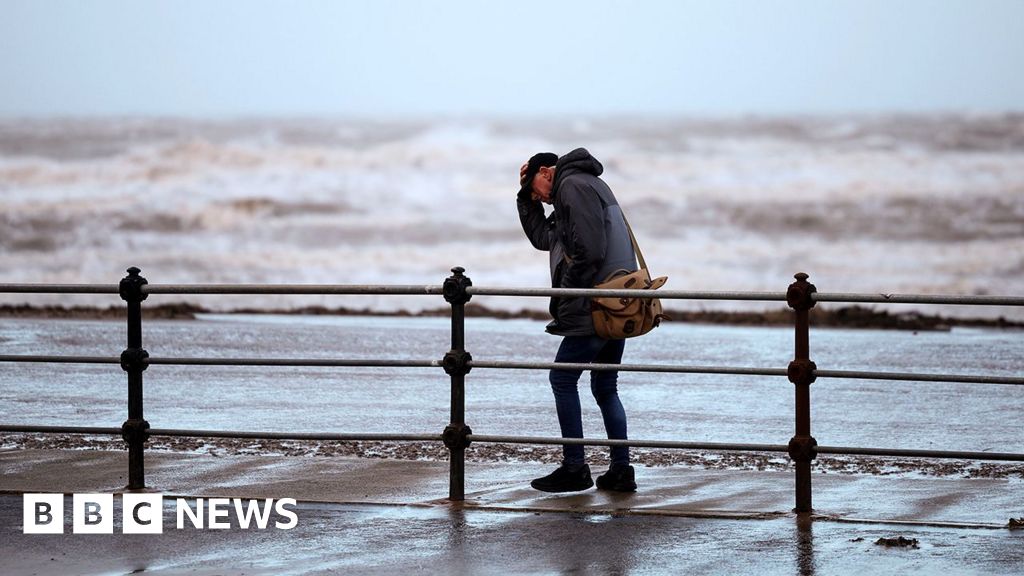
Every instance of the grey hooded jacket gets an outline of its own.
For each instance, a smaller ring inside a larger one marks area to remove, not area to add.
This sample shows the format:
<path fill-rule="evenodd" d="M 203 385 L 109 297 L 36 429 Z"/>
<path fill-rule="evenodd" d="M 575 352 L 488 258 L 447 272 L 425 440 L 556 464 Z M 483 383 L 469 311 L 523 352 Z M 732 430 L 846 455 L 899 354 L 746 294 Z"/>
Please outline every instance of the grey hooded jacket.
<path fill-rule="evenodd" d="M 636 271 L 637 267 L 633 248 L 621 209 L 610 188 L 599 177 L 603 171 L 603 165 L 584 148 L 579 148 L 558 159 L 552 193 L 553 214 L 545 218 L 543 204 L 528 197 L 517 197 L 518 209 L 523 230 L 535 248 L 550 252 L 552 288 L 590 288 L 618 270 Z M 547 327 L 548 332 L 559 335 L 594 335 L 594 331 L 589 298 L 553 298 L 549 306 L 553 320 Z"/>

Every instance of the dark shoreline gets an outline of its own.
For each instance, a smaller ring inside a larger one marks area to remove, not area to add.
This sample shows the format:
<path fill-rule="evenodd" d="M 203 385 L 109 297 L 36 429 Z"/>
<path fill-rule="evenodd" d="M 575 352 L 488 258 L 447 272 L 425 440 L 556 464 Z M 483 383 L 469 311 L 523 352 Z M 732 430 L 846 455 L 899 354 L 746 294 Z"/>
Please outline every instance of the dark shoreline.
<path fill-rule="evenodd" d="M 811 325 L 820 327 L 908 330 L 917 331 L 947 331 L 954 327 L 971 327 L 1005 329 L 1024 329 L 1024 323 L 1003 318 L 957 318 L 911 312 L 896 313 L 859 306 L 828 308 L 818 306 L 810 311 Z M 221 311 L 187 303 L 173 303 L 144 307 L 144 318 L 167 320 L 194 320 L 198 314 L 248 314 L 412 317 L 449 317 L 451 308 L 445 307 L 414 312 L 403 310 L 388 312 L 340 307 L 311 306 L 289 309 L 263 309 L 243 308 Z M 785 308 L 766 311 L 696 311 L 666 310 L 673 322 L 745 326 L 792 326 L 792 311 Z M 100 307 L 80 306 L 39 306 L 27 305 L 0 305 L 0 318 L 89 319 L 121 320 L 125 318 L 125 308 L 121 306 Z M 498 310 L 475 304 L 467 304 L 466 317 L 484 317 L 502 319 L 526 319 L 547 321 L 551 318 L 546 312 L 524 309 L 517 311 Z"/>

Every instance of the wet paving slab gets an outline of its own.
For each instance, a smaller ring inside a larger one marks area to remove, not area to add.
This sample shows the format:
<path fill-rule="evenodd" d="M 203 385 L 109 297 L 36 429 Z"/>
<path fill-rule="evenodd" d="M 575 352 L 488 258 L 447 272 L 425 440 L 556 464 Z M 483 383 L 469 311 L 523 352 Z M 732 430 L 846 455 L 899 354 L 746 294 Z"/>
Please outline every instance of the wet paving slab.
<path fill-rule="evenodd" d="M 450 506 L 391 506 L 371 504 L 299 503 L 295 508 L 299 521 L 294 530 L 240 528 L 234 520 L 229 530 L 198 530 L 187 524 L 180 531 L 170 521 L 160 535 L 122 535 L 117 525 L 112 535 L 68 534 L 64 535 L 20 534 L 21 499 L 17 494 L 0 497 L 0 551 L 8 574 L 335 574 L 559 574 L 568 573 L 591 574 L 857 574 L 867 572 L 894 574 L 1015 574 L 1024 567 L 1024 535 L 1020 531 L 801 521 L 792 516 L 767 519 L 732 519 L 574 512 L 516 512 Z M 913 548 L 877 545 L 879 539 L 898 537 L 917 543 Z M 168 501 L 165 517 L 173 518 L 172 502 Z"/>
<path fill-rule="evenodd" d="M 869 571 L 897 573 L 1015 574 L 1024 572 L 1024 531 L 1007 529 L 1008 518 L 1024 516 L 1023 484 L 1015 480 L 881 477 L 850 475 L 815 475 L 815 516 L 809 519 L 792 514 L 792 475 L 786 473 L 639 467 L 637 494 L 608 493 L 595 490 L 558 496 L 529 489 L 528 479 L 547 472 L 545 464 L 473 463 L 467 467 L 466 501 L 460 505 L 447 502 L 448 470 L 445 462 L 255 456 L 215 457 L 210 455 L 147 453 L 147 484 L 164 498 L 166 526 L 162 535 L 122 534 L 117 510 L 113 535 L 71 534 L 70 497 L 66 497 L 67 530 L 61 535 L 21 534 L 23 492 L 121 493 L 127 468 L 124 452 L 19 450 L 0 452 L 0 552 L 6 574 L 124 574 L 143 571 L 164 574 L 318 574 L 339 573 L 547 574 L 551 573 L 644 574 L 686 573 L 839 574 Z M 235 518 L 226 530 L 175 527 L 175 495 L 196 506 L 196 497 L 295 498 L 298 521 L 294 529 L 241 529 Z M 901 537 L 917 546 L 884 546 L 876 541 Z"/>

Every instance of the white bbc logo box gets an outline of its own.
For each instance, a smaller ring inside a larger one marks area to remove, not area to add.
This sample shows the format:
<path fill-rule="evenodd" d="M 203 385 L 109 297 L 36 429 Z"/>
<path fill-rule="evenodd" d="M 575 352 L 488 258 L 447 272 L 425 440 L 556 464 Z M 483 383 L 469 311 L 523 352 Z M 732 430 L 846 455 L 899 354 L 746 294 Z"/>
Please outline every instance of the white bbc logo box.
<path fill-rule="evenodd" d="M 64 530 L 64 494 L 24 494 L 23 499 L 23 534 L 62 534 Z"/>
<path fill-rule="evenodd" d="M 72 500 L 72 531 L 77 534 L 112 534 L 114 530 L 114 519 L 115 511 L 113 494 L 74 494 Z M 62 534 L 64 530 L 64 494 L 23 494 L 23 534 Z M 162 496 L 158 494 L 123 494 L 122 499 L 122 532 L 126 534 L 159 534 L 163 532 L 163 513 Z"/>
<path fill-rule="evenodd" d="M 124 534 L 163 534 L 163 500 L 161 494 L 125 494 L 121 497 L 123 502 L 122 519 L 122 528 Z"/>

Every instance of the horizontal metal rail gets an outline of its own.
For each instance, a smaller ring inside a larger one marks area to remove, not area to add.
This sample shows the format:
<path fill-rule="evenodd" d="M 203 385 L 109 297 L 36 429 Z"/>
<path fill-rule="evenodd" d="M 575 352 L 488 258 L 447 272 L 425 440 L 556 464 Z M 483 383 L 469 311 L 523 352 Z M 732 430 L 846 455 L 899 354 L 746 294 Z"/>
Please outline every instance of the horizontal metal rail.
<path fill-rule="evenodd" d="M 27 433 L 53 433 L 76 434 L 122 435 L 122 427 L 103 427 L 68 426 L 26 425 L 0 424 L 0 432 Z"/>
<path fill-rule="evenodd" d="M 786 301 L 786 292 L 719 292 L 697 291 L 616 289 L 618 290 L 586 288 L 528 288 L 506 287 L 487 287 L 469 286 L 466 291 L 470 295 L 541 297 L 603 297 L 648 298 L 691 300 L 728 300 L 751 301 Z"/>
<path fill-rule="evenodd" d="M 87 364 L 120 364 L 120 357 L 82 356 L 64 356 L 42 355 L 0 355 L 0 362 L 43 363 L 64 363 Z"/>
<path fill-rule="evenodd" d="M 626 440 L 583 438 L 559 438 L 469 434 L 466 438 L 472 442 L 547 445 L 578 445 L 614 447 L 618 446 L 644 448 L 656 448 L 735 451 L 770 452 L 788 452 L 788 445 L 751 444 L 685 442 L 649 440 Z"/>
<path fill-rule="evenodd" d="M 46 293 L 79 294 L 119 294 L 119 286 L 116 284 L 108 285 L 102 284 L 0 284 L 0 293 L 35 293 L 39 294 Z"/>
<path fill-rule="evenodd" d="M 387 367 L 410 368 L 436 368 L 442 365 L 440 360 L 417 360 L 357 359 L 305 359 L 271 358 L 176 358 L 152 357 L 147 359 L 148 365 L 185 365 L 208 366 L 270 366 L 293 367 Z"/>
<path fill-rule="evenodd" d="M 401 360 L 379 359 L 315 359 L 293 358 L 196 358 L 150 357 L 143 360 L 143 364 L 152 365 L 238 366 L 324 367 L 386 367 L 409 368 L 435 368 L 443 366 L 441 360 Z M 68 363 L 91 364 L 121 364 L 121 359 L 117 357 L 69 356 L 19 355 L 0 355 L 0 362 L 27 363 Z"/>
<path fill-rule="evenodd" d="M 787 369 L 743 367 L 657 365 L 631 364 L 603 364 L 491 361 L 474 360 L 467 363 L 470 368 L 484 369 L 561 370 L 609 371 L 659 373 L 738 375 L 779 377 L 788 375 Z M 199 358 L 149 357 L 143 362 L 149 365 L 237 366 L 420 368 L 443 368 L 443 360 L 361 359 L 252 358 Z M 813 373 L 819 378 L 860 379 L 895 381 L 961 383 L 1011 385 L 1024 385 L 1024 378 L 999 376 L 828 370 L 818 370 Z M 0 362 L 33 363 L 121 364 L 120 357 L 79 356 L 10 355 L 0 355 Z"/>
<path fill-rule="evenodd" d="M 698 366 L 623 364 L 606 364 L 534 362 L 489 361 L 473 360 L 468 364 L 471 368 L 488 369 L 569 370 L 639 372 L 719 374 L 763 376 L 787 376 L 787 369 L 734 367 Z"/>
<path fill-rule="evenodd" d="M 1012 385 L 1024 385 L 1024 378 L 1015 377 L 969 375 L 937 374 L 907 373 L 876 372 L 866 371 L 819 370 L 814 371 L 817 378 L 862 379 L 897 381 L 935 382 Z"/>
<path fill-rule="evenodd" d="M 421 441 L 425 442 L 442 441 L 441 434 L 334 433 L 322 433 L 280 432 L 176 429 L 164 429 L 154 428 L 147 431 L 150 436 L 222 438 L 235 439 L 300 440 L 325 441 Z M 110 435 L 120 436 L 123 432 L 122 428 L 70 426 L 49 426 L 0 424 L 0 432 L 27 433 L 53 433 Z"/>
<path fill-rule="evenodd" d="M 252 439 L 285 440 L 347 441 L 386 441 L 409 442 L 421 441 L 426 442 L 443 440 L 441 434 L 407 434 L 367 433 L 309 433 L 287 432 L 234 431 L 212 430 L 175 429 L 164 429 L 156 428 L 149 431 L 150 436 L 186 437 L 221 438 Z"/>
<path fill-rule="evenodd" d="M 560 445 L 617 446 L 732 451 L 771 452 L 788 452 L 788 445 L 680 442 L 668 441 L 592 439 L 507 436 L 469 434 L 468 439 L 473 442 L 548 445 Z M 916 457 L 943 459 L 992 460 L 999 461 L 1024 461 L 1024 454 L 964 451 L 951 451 L 818 446 L 815 451 L 819 454 Z"/>
<path fill-rule="evenodd" d="M 545 369 L 639 372 L 713 374 L 763 376 L 788 376 L 788 369 L 706 366 L 681 366 L 675 365 L 599 364 L 533 362 L 510 362 L 473 360 L 468 365 L 473 368 L 516 369 Z M 996 376 L 943 374 L 870 372 L 831 370 L 815 370 L 814 375 L 819 378 L 856 379 L 867 379 L 901 381 L 1024 385 L 1024 378 Z"/>
<path fill-rule="evenodd" d="M 1003 461 L 1024 461 L 1024 454 L 966 451 L 919 450 L 907 449 L 897 449 L 850 447 L 816 446 L 816 453 L 822 454 L 905 457 L 913 457 L 945 459 L 984 460 Z"/>
<path fill-rule="evenodd" d="M 441 285 L 331 285 L 253 284 L 147 284 L 142 287 L 143 294 L 229 294 L 240 295 L 244 294 L 305 295 L 439 295 L 443 293 Z"/>
<path fill-rule="evenodd" d="M 1024 297 L 998 296 L 926 295 L 896 294 L 829 293 L 815 293 L 810 296 L 816 302 L 872 303 L 942 304 L 953 305 L 988 306 L 1024 306 Z"/>

